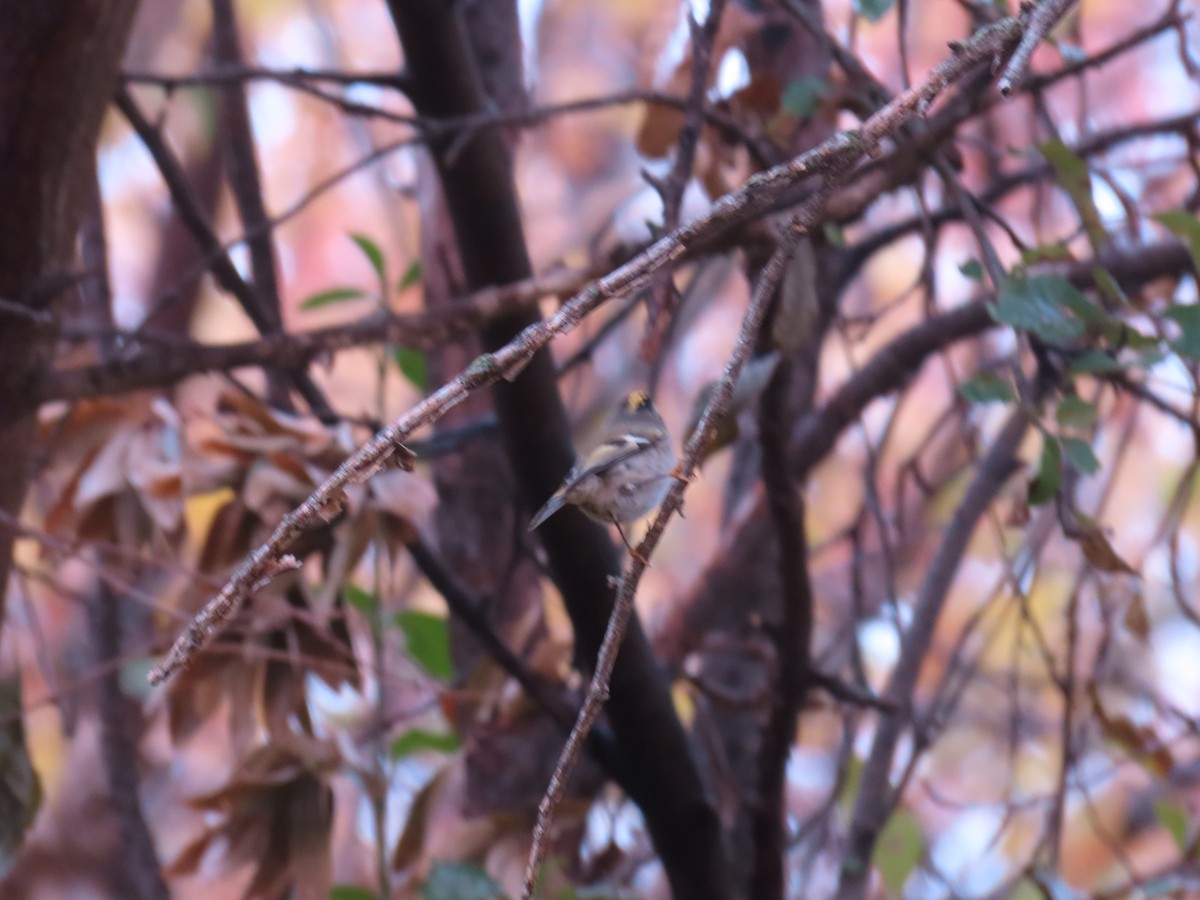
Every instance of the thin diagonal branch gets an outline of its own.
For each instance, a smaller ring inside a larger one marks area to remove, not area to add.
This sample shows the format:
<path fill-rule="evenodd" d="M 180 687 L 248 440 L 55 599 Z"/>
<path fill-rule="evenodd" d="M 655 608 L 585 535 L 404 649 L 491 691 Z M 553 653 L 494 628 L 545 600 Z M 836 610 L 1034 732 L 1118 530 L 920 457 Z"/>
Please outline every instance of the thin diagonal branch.
<path fill-rule="evenodd" d="M 550 828 L 585 739 L 590 732 L 608 696 L 608 686 L 622 638 L 633 612 L 633 602 L 638 583 L 672 515 L 682 508 L 682 498 L 700 456 L 715 435 L 715 423 L 727 407 L 739 375 L 756 342 L 759 330 L 794 247 L 797 234 L 793 232 L 776 251 L 763 270 L 731 355 L 677 469 L 680 478 L 665 498 L 651 527 L 630 560 L 623 575 L 586 698 L 575 726 L 565 746 L 541 803 L 525 874 L 522 900 L 532 897 Z"/>
<path fill-rule="evenodd" d="M 950 587 L 975 526 L 1016 467 L 1016 453 L 1030 424 L 1030 411 L 1021 405 L 1013 410 L 981 464 L 964 497 L 945 529 L 944 537 L 928 567 L 914 607 L 913 620 L 904 638 L 900 656 L 883 698 L 895 708 L 881 715 L 872 748 L 860 781 L 838 893 L 839 897 L 854 898 L 864 896 L 871 869 L 870 861 L 879 834 L 897 799 L 889 781 L 893 759 L 902 732 L 911 723 L 916 684 Z"/>
<path fill-rule="evenodd" d="M 236 299 L 261 334 L 269 334 L 277 330 L 262 299 L 240 275 L 203 212 L 188 183 L 182 166 L 157 129 L 148 121 L 126 89 L 122 86 L 116 93 L 114 101 L 149 151 L 166 183 L 180 217 L 204 252 L 217 282 Z M 291 373 L 292 381 L 303 396 L 319 396 L 319 390 L 306 372 Z"/>
<path fill-rule="evenodd" d="M 969 41 L 957 47 L 955 54 L 936 67 L 922 84 L 902 94 L 868 120 L 858 132 L 842 132 L 811 151 L 748 179 L 743 186 L 723 198 L 706 214 L 658 240 L 639 255 L 575 296 L 552 316 L 529 326 L 503 348 L 482 356 L 457 377 L 383 429 L 342 464 L 305 502 L 284 517 L 265 543 L 255 550 L 179 637 L 164 661 L 151 674 L 152 683 L 160 683 L 181 667 L 218 632 L 253 589 L 275 573 L 279 558 L 298 535 L 317 522 L 339 501 L 346 485 L 367 479 L 392 456 L 414 429 L 433 421 L 473 391 L 514 375 L 553 337 L 571 330 L 590 312 L 604 302 L 646 286 L 658 269 L 676 262 L 690 247 L 764 211 L 778 191 L 839 166 L 839 176 L 828 176 L 830 187 L 845 178 L 845 170 L 874 148 L 902 122 L 924 111 L 950 83 L 1011 47 L 1023 31 L 1021 23 L 1011 16 L 981 30 Z"/>
<path fill-rule="evenodd" d="M 244 82 L 232 82 L 223 86 L 222 120 L 224 125 L 226 172 L 244 229 L 259 232 L 247 242 L 253 293 L 259 299 L 261 315 L 271 324 L 268 334 L 279 334 L 282 330 L 281 298 L 278 285 L 277 262 L 273 233 L 262 227 L 268 220 Z M 242 61 L 239 31 L 232 0 L 212 0 L 214 53 L 219 63 L 239 66 Z M 333 421 L 335 417 L 323 394 L 309 378 L 298 378 L 295 385 L 315 414 L 324 421 Z M 285 409 L 291 408 L 285 382 L 277 371 L 267 371 L 267 393 L 272 404 Z"/>
<path fill-rule="evenodd" d="M 407 544 L 408 551 L 421 572 L 444 599 L 451 613 L 465 624 L 495 662 L 517 682 L 531 699 L 568 733 L 573 725 L 574 711 L 562 695 L 553 691 L 549 685 L 530 670 L 495 631 L 481 602 L 474 597 L 419 535 Z M 596 757 L 615 778 L 618 765 L 617 751 L 610 734 L 597 732 L 591 736 L 592 749 Z"/>
<path fill-rule="evenodd" d="M 687 19 L 692 41 L 691 79 L 674 161 L 668 174 L 662 181 L 652 180 L 651 184 L 658 190 L 663 204 L 663 230 L 672 231 L 678 227 L 684 193 L 691 178 L 702 125 L 704 121 L 705 95 L 711 67 L 712 47 L 724 12 L 725 0 L 711 0 L 703 26 L 698 23 L 689 7 Z M 667 272 L 656 280 L 647 307 L 648 321 L 641 351 L 645 359 L 659 358 L 666 331 L 678 304 L 678 294 Z"/>

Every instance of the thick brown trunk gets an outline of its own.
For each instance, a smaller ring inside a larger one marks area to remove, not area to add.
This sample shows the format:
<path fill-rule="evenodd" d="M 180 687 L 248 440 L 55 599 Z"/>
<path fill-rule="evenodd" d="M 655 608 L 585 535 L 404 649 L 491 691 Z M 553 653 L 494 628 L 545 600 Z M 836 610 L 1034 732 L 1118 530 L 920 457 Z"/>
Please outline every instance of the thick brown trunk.
<path fill-rule="evenodd" d="M 52 349 L 54 301 L 73 283 L 75 238 L 88 195 L 96 141 L 103 113 L 116 82 L 118 67 L 137 5 L 136 0 L 0 0 L 0 159 L 0 301 L 0 445 L 0 514 L 18 516 L 29 482 L 30 451 L 36 421 L 33 413 L 15 414 L 13 401 L 47 360 Z M 12 557 L 13 531 L 0 528 L 0 587 L 6 585 Z"/>

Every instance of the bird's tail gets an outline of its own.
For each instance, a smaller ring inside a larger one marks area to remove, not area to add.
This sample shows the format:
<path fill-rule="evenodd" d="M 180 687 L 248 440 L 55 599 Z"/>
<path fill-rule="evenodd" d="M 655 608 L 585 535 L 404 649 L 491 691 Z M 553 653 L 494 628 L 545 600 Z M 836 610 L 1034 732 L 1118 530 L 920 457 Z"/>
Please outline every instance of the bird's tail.
<path fill-rule="evenodd" d="M 554 493 L 537 513 L 533 517 L 528 528 L 529 532 L 535 530 L 564 505 L 565 499 L 564 493 L 561 490 Z"/>

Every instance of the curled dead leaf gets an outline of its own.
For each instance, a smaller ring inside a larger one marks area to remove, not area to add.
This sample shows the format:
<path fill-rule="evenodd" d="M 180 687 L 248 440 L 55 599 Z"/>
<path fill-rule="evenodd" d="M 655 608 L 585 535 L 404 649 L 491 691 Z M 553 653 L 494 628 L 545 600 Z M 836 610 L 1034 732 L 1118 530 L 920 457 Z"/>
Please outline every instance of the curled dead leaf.
<path fill-rule="evenodd" d="M 1105 738 L 1130 753 L 1132 757 L 1158 777 L 1167 779 L 1174 767 L 1174 761 L 1170 748 L 1151 727 L 1139 725 L 1126 715 L 1112 712 L 1104 706 L 1096 682 L 1089 682 L 1087 690 L 1092 706 Z"/>
<path fill-rule="evenodd" d="M 1131 597 L 1123 619 L 1123 624 L 1128 631 L 1143 641 L 1148 638 L 1150 630 L 1150 621 L 1146 608 L 1144 598 L 1140 592 L 1135 592 Z"/>
<path fill-rule="evenodd" d="M 1096 568 L 1108 573 L 1138 574 L 1136 570 L 1121 557 L 1112 546 L 1108 538 L 1098 525 L 1089 523 L 1080 528 L 1077 533 L 1067 535 L 1078 543 L 1087 561 Z"/>

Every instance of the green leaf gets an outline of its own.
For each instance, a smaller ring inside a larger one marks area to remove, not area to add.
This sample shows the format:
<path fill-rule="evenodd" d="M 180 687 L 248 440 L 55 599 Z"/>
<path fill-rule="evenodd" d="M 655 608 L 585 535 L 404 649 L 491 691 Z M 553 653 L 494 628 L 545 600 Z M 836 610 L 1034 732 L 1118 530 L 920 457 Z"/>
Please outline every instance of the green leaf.
<path fill-rule="evenodd" d="M 413 729 L 406 732 L 392 742 L 390 749 L 391 759 L 398 759 L 416 752 L 429 750 L 444 753 L 452 753 L 460 747 L 460 742 L 456 734 L 450 733 L 435 733 L 420 729 Z"/>
<path fill-rule="evenodd" d="M 1180 338 L 1172 342 L 1171 346 L 1180 354 L 1192 358 L 1200 358 L 1200 304 L 1171 306 L 1164 315 L 1176 322 L 1181 330 Z"/>
<path fill-rule="evenodd" d="M 874 22 L 880 20 L 889 10 L 892 7 L 894 0 L 855 0 L 855 6 L 858 12 L 870 21 Z"/>
<path fill-rule="evenodd" d="M 970 258 L 961 263 L 958 268 L 961 273 L 966 277 L 974 281 L 979 282 L 983 280 L 984 273 L 982 265 L 978 259 Z"/>
<path fill-rule="evenodd" d="M 865 767 L 864 761 L 856 755 L 852 755 L 846 766 L 845 776 L 838 800 L 839 808 L 843 814 L 848 817 L 852 814 L 855 805 L 863 771 Z"/>
<path fill-rule="evenodd" d="M 378 604 L 377 598 L 372 594 L 353 584 L 346 584 L 344 588 L 344 596 L 346 601 L 352 608 L 365 615 L 372 613 L 376 608 Z"/>
<path fill-rule="evenodd" d="M 1169 873 L 1159 878 L 1155 878 L 1141 883 L 1138 888 L 1138 896 L 1144 900 L 1158 900 L 1158 898 L 1169 898 L 1169 900 L 1177 900 L 1182 896 L 1186 896 L 1189 889 L 1193 886 L 1191 880 L 1185 881 L 1179 874 Z"/>
<path fill-rule="evenodd" d="M 398 283 L 397 290 L 402 291 L 421 282 L 423 276 L 421 263 L 418 261 L 413 261 L 407 268 Z"/>
<path fill-rule="evenodd" d="M 1062 450 L 1057 438 L 1049 434 L 1045 434 L 1038 472 L 1029 486 L 1028 501 L 1031 505 L 1039 505 L 1048 501 L 1056 495 L 1061 483 L 1062 465 Z"/>
<path fill-rule="evenodd" d="M 428 878 L 420 892 L 421 900 L 504 900 L 504 895 L 499 885 L 487 875 L 483 869 L 474 865 L 436 861 Z"/>
<path fill-rule="evenodd" d="M 331 888 L 328 896 L 328 900 L 379 900 L 379 896 L 376 892 L 359 886 L 351 885 L 339 885 Z"/>
<path fill-rule="evenodd" d="M 1122 363 L 1114 356 L 1106 352 L 1094 349 L 1089 349 L 1073 360 L 1068 370 L 1069 375 L 1093 374 L 1117 372 L 1125 370 L 1126 365 Z"/>
<path fill-rule="evenodd" d="M 1039 865 L 1019 883 L 1015 890 L 1009 895 L 1011 900 L 1076 900 L 1080 896 L 1065 882 L 1060 874 L 1051 867 Z"/>
<path fill-rule="evenodd" d="M 1033 334 L 1046 341 L 1053 343 L 1065 342 L 1082 334 L 1085 326 L 1079 315 L 1082 311 L 1086 316 L 1095 311 L 1094 305 L 1067 280 L 1057 276 L 1024 277 L 1016 276 L 1006 279 L 1001 286 L 996 303 L 991 306 L 991 314 L 996 321 Z"/>
<path fill-rule="evenodd" d="M 1100 266 L 1095 266 L 1092 270 L 1092 274 L 1099 292 L 1108 299 L 1110 308 L 1117 308 L 1129 305 L 1129 299 L 1113 275 L 1106 269 Z"/>
<path fill-rule="evenodd" d="M 422 351 L 406 347 L 396 347 L 393 353 L 394 359 L 402 374 L 420 391 L 424 393 L 426 389 L 428 379 L 426 354 Z"/>
<path fill-rule="evenodd" d="M 0 880 L 8 874 L 14 863 L 27 831 L 36 817 L 43 798 L 42 786 L 37 772 L 32 763 L 27 747 L 20 671 L 0 679 L 0 772 L 4 773 L 0 781 L 0 808 L 5 812 L 0 818 Z"/>
<path fill-rule="evenodd" d="M 959 385 L 958 392 L 964 399 L 971 403 L 1009 402 L 1014 399 L 1015 395 L 1011 384 L 1005 379 L 993 373 L 982 373 Z"/>
<path fill-rule="evenodd" d="M 1133 350 L 1142 351 L 1139 355 L 1143 365 L 1153 365 L 1162 360 L 1166 355 L 1161 346 L 1159 336 L 1151 334 L 1146 334 L 1126 324 L 1120 337 L 1120 343 Z"/>
<path fill-rule="evenodd" d="M 1110 320 L 1102 308 L 1064 279 L 1055 279 L 1051 278 L 1049 287 L 1053 292 L 1056 299 L 1086 325 L 1099 325 L 1106 324 Z"/>
<path fill-rule="evenodd" d="M 1097 250 L 1103 246 L 1107 239 L 1107 234 L 1092 195 L 1091 179 L 1087 164 L 1060 140 L 1056 139 L 1040 144 L 1039 150 L 1054 170 L 1056 180 L 1071 199 L 1092 245 Z"/>
<path fill-rule="evenodd" d="M 136 656 L 127 659 L 121 667 L 119 675 L 119 683 L 123 693 L 133 698 L 146 698 L 152 690 L 149 679 L 150 672 L 157 666 L 157 658 L 150 656 Z"/>
<path fill-rule="evenodd" d="M 1035 247 L 1022 249 L 1021 254 L 1022 265 L 1029 266 L 1044 262 L 1070 262 L 1075 258 L 1065 244 L 1059 243 L 1045 245 L 1040 245 Z"/>
<path fill-rule="evenodd" d="M 1080 46 L 1052 37 L 1047 37 L 1047 41 L 1055 46 L 1061 55 L 1064 62 L 1069 63 L 1080 63 L 1087 59 L 1087 53 Z"/>
<path fill-rule="evenodd" d="M 1181 852 L 1186 852 L 1187 846 L 1188 815 L 1185 809 L 1177 803 L 1167 800 L 1158 800 L 1153 805 L 1154 813 L 1159 822 L 1172 836 Z"/>
<path fill-rule="evenodd" d="M 795 117 L 801 119 L 809 117 L 814 114 L 829 91 L 829 86 L 825 79 L 815 76 L 805 76 L 789 83 L 783 92 L 780 103 L 782 110 Z"/>
<path fill-rule="evenodd" d="M 321 308 L 352 300 L 363 299 L 366 295 L 361 289 L 350 287 L 341 287 L 319 292 L 308 297 L 298 305 L 301 310 L 307 311 Z"/>
<path fill-rule="evenodd" d="M 453 675 L 453 666 L 449 645 L 447 619 L 421 611 L 410 610 L 396 614 L 394 621 L 404 634 L 409 656 L 430 674 L 441 681 L 448 681 Z"/>
<path fill-rule="evenodd" d="M 386 283 L 386 265 L 384 255 L 378 244 L 369 237 L 360 233 L 351 233 L 349 236 L 360 249 L 369 262 L 381 283 Z"/>
<path fill-rule="evenodd" d="M 879 871 L 890 896 L 899 896 L 905 883 L 925 852 L 925 841 L 918 822 L 912 814 L 905 810 L 899 810 L 890 817 L 880 833 L 872 858 L 872 863 Z"/>
<path fill-rule="evenodd" d="M 1058 424 L 1064 427 L 1085 430 L 1094 426 L 1097 420 L 1097 410 L 1093 404 L 1075 395 L 1070 395 L 1063 398 L 1059 403 L 1056 410 L 1056 417 Z"/>
<path fill-rule="evenodd" d="M 1073 468 L 1083 474 L 1093 474 L 1100 468 L 1100 464 L 1091 447 L 1090 443 L 1081 439 L 1072 437 L 1063 437 L 1061 441 L 1067 457 Z"/>
<path fill-rule="evenodd" d="M 1196 269 L 1200 272 L 1200 219 L 1184 210 L 1167 211 L 1152 217 L 1174 234 L 1183 240 L 1189 251 Z"/>

